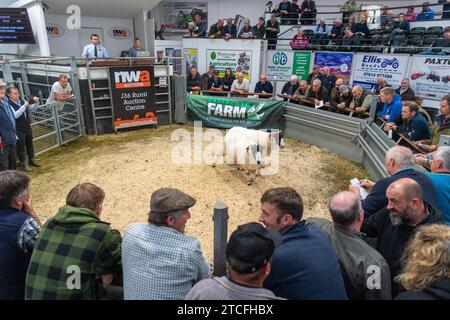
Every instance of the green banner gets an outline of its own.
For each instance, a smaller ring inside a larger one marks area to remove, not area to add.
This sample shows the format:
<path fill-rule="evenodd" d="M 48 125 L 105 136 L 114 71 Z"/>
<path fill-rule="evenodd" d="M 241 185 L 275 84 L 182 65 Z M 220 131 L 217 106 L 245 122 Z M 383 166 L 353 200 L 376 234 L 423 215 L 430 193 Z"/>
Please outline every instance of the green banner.
<path fill-rule="evenodd" d="M 311 58 L 311 52 L 294 51 L 294 55 L 292 73 L 293 74 L 297 75 L 300 80 L 306 80 L 309 73 L 310 64 Z"/>
<path fill-rule="evenodd" d="M 197 121 L 202 121 L 203 125 L 212 127 L 225 128 L 231 128 L 235 126 L 258 129 L 264 128 L 281 129 L 281 122 L 284 111 L 284 102 L 280 101 L 273 101 L 269 100 L 265 101 L 253 99 L 239 99 L 196 95 L 188 94 L 186 104 L 190 120 Z"/>

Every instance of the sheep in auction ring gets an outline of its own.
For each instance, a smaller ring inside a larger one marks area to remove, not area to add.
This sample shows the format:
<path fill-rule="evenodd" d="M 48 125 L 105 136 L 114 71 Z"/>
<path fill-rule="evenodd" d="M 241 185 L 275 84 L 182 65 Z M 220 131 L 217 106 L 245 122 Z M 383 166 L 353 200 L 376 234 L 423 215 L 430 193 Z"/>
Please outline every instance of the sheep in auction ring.
<path fill-rule="evenodd" d="M 261 174 L 261 169 L 270 165 L 270 157 L 274 148 L 283 147 L 282 131 L 268 132 L 240 127 L 233 127 L 225 134 L 224 143 L 223 156 L 225 156 L 225 164 L 237 165 L 239 171 L 245 171 L 248 186 L 251 185 L 256 177 Z M 218 159 L 211 165 L 215 168 Z"/>

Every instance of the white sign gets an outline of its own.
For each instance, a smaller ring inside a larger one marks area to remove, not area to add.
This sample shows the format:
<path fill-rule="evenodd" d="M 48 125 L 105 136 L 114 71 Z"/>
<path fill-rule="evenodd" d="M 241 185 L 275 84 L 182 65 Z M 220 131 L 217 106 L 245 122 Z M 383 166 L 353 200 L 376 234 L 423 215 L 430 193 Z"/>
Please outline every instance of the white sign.
<path fill-rule="evenodd" d="M 412 64 L 410 74 L 409 76 L 411 88 L 415 91 L 416 96 L 432 99 L 439 100 L 450 92 L 450 57 L 432 55 L 434 56 L 413 56 Z"/>
<path fill-rule="evenodd" d="M 396 55 L 380 54 L 358 53 L 353 64 L 354 73 L 353 74 L 353 84 L 358 84 L 367 89 L 371 89 L 376 83 L 378 77 L 384 77 L 389 85 L 393 87 L 399 87 L 402 79 L 405 78 L 409 60 L 409 55 Z"/>
<path fill-rule="evenodd" d="M 242 72 L 246 79 L 250 81 L 251 75 L 251 63 L 252 51 L 238 50 L 226 50 L 221 49 L 217 50 L 206 50 L 207 58 L 207 70 L 210 65 L 214 66 L 217 71 L 218 69 L 222 77 L 225 73 L 226 68 L 231 68 L 233 74 L 238 72 Z"/>
<path fill-rule="evenodd" d="M 288 79 L 292 74 L 293 55 L 293 51 L 268 51 L 267 70 L 267 76 L 272 77 L 276 77 L 284 79 L 284 78 Z"/>
<path fill-rule="evenodd" d="M 108 33 L 110 37 L 116 39 L 123 40 L 127 39 L 131 37 L 131 31 L 124 27 L 113 27 L 108 30 Z"/>

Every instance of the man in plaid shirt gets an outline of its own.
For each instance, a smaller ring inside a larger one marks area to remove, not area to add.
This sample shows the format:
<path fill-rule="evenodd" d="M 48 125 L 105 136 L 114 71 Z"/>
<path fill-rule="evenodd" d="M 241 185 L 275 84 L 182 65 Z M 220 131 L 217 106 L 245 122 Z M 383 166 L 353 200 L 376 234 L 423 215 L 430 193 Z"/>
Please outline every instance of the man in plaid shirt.
<path fill-rule="evenodd" d="M 45 300 L 50 299 L 96 299 L 98 295 L 96 291 L 96 280 L 102 281 L 104 288 L 112 282 L 113 274 L 121 272 L 121 238 L 119 232 L 110 228 L 109 224 L 100 220 L 105 193 L 102 189 L 90 183 L 84 183 L 76 186 L 70 191 L 67 197 L 65 206 L 61 207 L 55 216 L 44 224 L 35 246 L 27 273 L 25 295 L 27 299 Z"/>
<path fill-rule="evenodd" d="M 31 205 L 30 188 L 30 177 L 24 173 L 12 170 L 0 171 L 0 251 L 1 255 L 0 262 L 0 300 L 24 300 L 25 284 L 25 278 L 32 251 L 40 229 L 40 222 Z"/>
<path fill-rule="evenodd" d="M 149 220 L 149 224 L 139 223 L 131 225 L 126 232 L 122 246 L 123 256 L 124 299 L 146 299 L 165 300 L 184 299 L 194 284 L 211 275 L 211 268 L 202 254 L 199 241 L 195 238 L 184 234 L 187 221 L 190 217 L 189 208 L 195 204 L 196 200 L 188 195 L 176 189 L 168 188 L 163 188 L 154 192 L 151 198 Z"/>

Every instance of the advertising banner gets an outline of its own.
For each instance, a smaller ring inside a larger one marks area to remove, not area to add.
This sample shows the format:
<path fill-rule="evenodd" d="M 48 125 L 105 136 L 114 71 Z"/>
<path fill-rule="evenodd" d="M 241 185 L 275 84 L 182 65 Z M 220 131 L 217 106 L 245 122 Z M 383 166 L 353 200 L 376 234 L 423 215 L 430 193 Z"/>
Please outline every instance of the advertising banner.
<path fill-rule="evenodd" d="M 399 87 L 402 79 L 405 77 L 409 61 L 409 55 L 403 55 L 377 54 L 358 53 L 355 58 L 354 67 L 353 84 L 358 84 L 362 86 L 366 89 L 371 89 L 376 83 L 378 77 L 384 77 L 388 84 L 393 87 Z"/>
<path fill-rule="evenodd" d="M 222 128 L 231 128 L 235 126 L 258 129 L 263 128 L 269 128 L 280 129 L 281 122 L 284 109 L 284 101 L 264 101 L 248 99 L 243 100 L 230 98 L 194 95 L 188 94 L 186 103 L 189 117 L 195 121 L 200 120 L 206 126 Z"/>
<path fill-rule="evenodd" d="M 277 76 L 275 77 L 287 79 L 292 75 L 295 74 L 302 80 L 306 80 L 309 72 L 311 60 L 311 51 L 269 51 L 268 57 L 267 76 L 272 77 Z"/>
<path fill-rule="evenodd" d="M 201 14 L 203 23 L 207 23 L 208 2 L 164 2 L 164 1 L 159 4 L 160 8 L 160 21 L 161 27 L 169 28 L 186 29 L 188 28 L 188 23 L 194 20 L 194 14 L 198 13 Z"/>
<path fill-rule="evenodd" d="M 114 116 L 113 123 L 115 129 L 125 128 L 146 125 L 157 125 L 156 110 L 155 85 L 154 80 L 154 66 L 141 66 L 139 67 L 119 67 L 109 68 L 110 77 L 112 88 L 111 87 Z"/>
<path fill-rule="evenodd" d="M 415 92 L 416 96 L 435 100 L 439 100 L 444 96 L 450 93 L 450 57 L 432 56 L 413 56 L 412 64 L 409 78 L 411 87 Z"/>
<path fill-rule="evenodd" d="M 251 75 L 251 67 L 252 51 L 238 50 L 225 50 L 221 49 L 217 50 L 206 50 L 207 58 L 207 64 L 206 71 L 211 64 L 220 72 L 220 76 L 224 77 L 226 68 L 230 68 L 234 74 L 238 72 L 242 72 L 246 79 L 250 81 Z"/>
<path fill-rule="evenodd" d="M 189 74 L 189 71 L 192 66 L 198 67 L 198 49 L 192 48 L 183 48 L 184 57 L 186 62 L 186 74 Z"/>
<path fill-rule="evenodd" d="M 353 53 L 331 52 L 315 52 L 314 59 L 314 64 L 321 66 L 319 67 L 328 66 L 330 69 L 331 73 L 336 75 L 338 77 L 342 78 L 347 81 L 350 79 L 352 70 Z"/>

